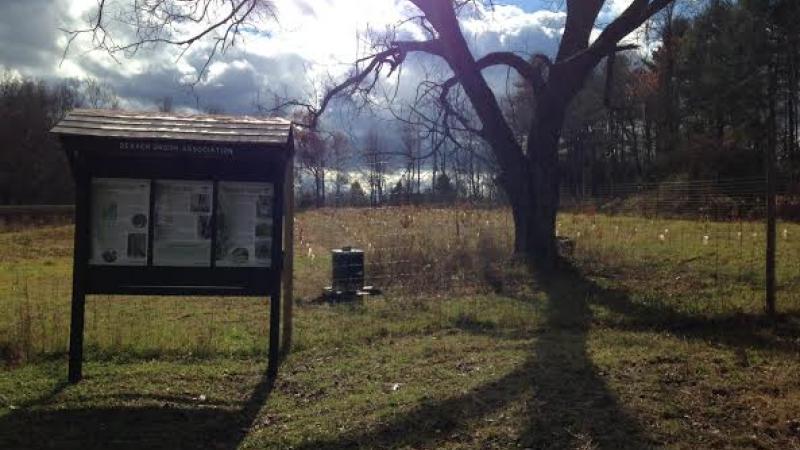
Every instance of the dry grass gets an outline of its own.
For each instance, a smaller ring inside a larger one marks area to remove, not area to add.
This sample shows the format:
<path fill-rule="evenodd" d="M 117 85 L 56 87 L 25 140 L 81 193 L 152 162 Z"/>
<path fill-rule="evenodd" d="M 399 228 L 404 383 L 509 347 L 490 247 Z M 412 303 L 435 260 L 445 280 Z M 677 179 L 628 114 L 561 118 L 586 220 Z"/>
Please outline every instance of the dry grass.
<path fill-rule="evenodd" d="M 349 244 L 366 250 L 367 283 L 383 288 L 389 296 L 406 298 L 405 303 L 423 305 L 435 298 L 491 293 L 518 293 L 530 288 L 525 272 L 507 264 L 512 242 L 512 220 L 506 209 L 443 209 L 400 207 L 379 209 L 326 209 L 304 212 L 296 218 L 296 296 L 298 303 L 312 305 L 330 280 L 330 249 Z M 661 220 L 619 216 L 565 214 L 559 217 L 558 233 L 575 241 L 574 259 L 588 272 L 608 278 L 640 296 L 656 310 L 673 311 L 696 317 L 726 317 L 738 314 L 758 314 L 762 308 L 764 233 L 761 223 L 706 222 L 683 220 Z M 87 346 L 92 357 L 109 358 L 124 355 L 250 355 L 262 353 L 268 312 L 266 300 L 226 298 L 152 298 L 95 296 L 87 302 Z M 0 348 L 7 362 L 14 365 L 35 357 L 62 354 L 67 346 L 72 227 L 61 226 L 0 234 L 0 295 L 6 308 L 0 316 Z M 791 313 L 800 311 L 800 259 L 800 225 L 779 224 L 779 310 Z"/>
<path fill-rule="evenodd" d="M 497 267 L 507 261 L 512 245 L 513 235 L 510 214 L 501 210 L 461 209 L 440 209 L 409 207 L 394 207 L 377 209 L 324 209 L 305 212 L 297 220 L 297 258 L 308 266 L 301 266 L 298 278 L 304 279 L 316 276 L 319 286 L 328 281 L 330 272 L 325 264 L 329 262 L 328 250 L 350 245 L 365 249 L 367 264 L 367 284 L 372 284 L 399 294 L 420 293 L 431 295 L 449 295 L 491 288 L 499 274 Z M 318 288 L 308 293 L 301 291 L 301 298 L 318 294 Z"/>

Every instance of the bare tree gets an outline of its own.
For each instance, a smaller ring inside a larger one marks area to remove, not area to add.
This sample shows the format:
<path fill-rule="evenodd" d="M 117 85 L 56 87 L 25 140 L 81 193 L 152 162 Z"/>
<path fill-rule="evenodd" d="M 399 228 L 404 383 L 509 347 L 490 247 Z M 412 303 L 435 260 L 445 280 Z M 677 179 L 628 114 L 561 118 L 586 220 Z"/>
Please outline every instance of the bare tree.
<path fill-rule="evenodd" d="M 364 141 L 363 157 L 367 168 L 367 179 L 369 187 L 370 201 L 371 206 L 380 206 L 384 201 L 384 194 L 386 179 L 386 173 L 388 165 L 387 158 L 388 154 L 382 151 L 382 147 L 383 143 L 377 130 L 373 128 L 368 131 Z"/>
<path fill-rule="evenodd" d="M 406 181 L 404 186 L 406 201 L 410 200 L 413 194 L 419 194 L 421 190 L 421 167 L 424 160 L 421 156 L 422 152 L 422 142 L 419 135 L 419 130 L 411 124 L 405 124 L 401 131 L 402 151 L 405 162 L 405 169 L 403 177 Z"/>
<path fill-rule="evenodd" d="M 170 113 L 174 111 L 173 102 L 173 97 L 168 95 L 157 99 L 156 104 L 159 112 L 166 113 Z"/>
<path fill-rule="evenodd" d="M 448 129 L 455 127 L 474 133 L 487 142 L 499 167 L 498 180 L 511 203 L 515 225 L 515 253 L 537 262 L 543 268 L 551 267 L 556 260 L 555 221 L 559 200 L 558 147 L 567 107 L 581 88 L 586 78 L 603 59 L 622 49 L 619 42 L 674 0 L 632 0 L 627 8 L 603 28 L 595 39 L 591 38 L 606 0 L 565 0 L 566 14 L 564 29 L 555 60 L 539 54 L 531 62 L 509 50 L 475 56 L 470 49 L 459 22 L 459 14 L 474 14 L 478 3 L 491 7 L 492 0 L 408 0 L 419 12 L 418 16 L 409 18 L 404 24 L 415 24 L 425 39 L 415 40 L 396 39 L 391 33 L 376 42 L 376 52 L 369 57 L 357 61 L 348 77 L 340 83 L 330 87 L 319 101 L 296 105 L 305 107 L 311 119 L 307 125 L 316 129 L 319 116 L 336 96 L 363 94 L 372 90 L 382 72 L 395 73 L 410 53 L 422 53 L 440 58 L 452 72 L 452 76 L 428 92 L 435 93 L 441 108 L 440 122 Z M 241 26 L 253 17 L 273 14 L 270 3 L 258 0 L 229 0 L 229 11 L 200 32 L 185 38 L 165 37 L 175 16 L 171 8 L 142 9 L 137 12 L 147 20 L 135 23 L 140 31 L 139 42 L 123 45 L 108 42 L 102 14 L 105 0 L 101 0 L 99 12 L 92 26 L 82 32 L 91 32 L 99 46 L 110 51 L 134 50 L 147 43 L 166 43 L 187 47 L 213 32 L 217 35 L 210 57 L 221 47 L 231 44 Z M 533 117 L 528 126 L 523 146 L 516 137 L 482 71 L 495 66 L 505 66 L 515 70 L 534 91 Z M 180 12 L 177 17 L 184 22 L 199 17 L 206 18 L 208 9 L 203 9 L 213 0 L 153 0 L 158 5 L 167 5 Z M 451 104 L 450 99 L 457 90 L 464 93 L 477 120 L 472 120 Z"/>
<path fill-rule="evenodd" d="M 315 130 L 303 130 L 297 133 L 297 158 L 303 169 L 311 175 L 314 181 L 314 198 L 315 206 L 320 207 L 325 206 L 326 185 L 325 187 L 328 152 L 328 144 L 324 138 Z"/>
<path fill-rule="evenodd" d="M 81 83 L 82 103 L 85 107 L 93 109 L 119 109 L 119 99 L 111 86 L 105 83 L 100 82 L 93 78 L 86 78 Z"/>
<path fill-rule="evenodd" d="M 460 166 L 462 171 L 465 175 L 466 179 L 463 183 L 465 192 L 464 193 L 467 198 L 473 201 L 480 199 L 482 192 L 482 177 L 483 177 L 481 160 L 477 157 L 481 152 L 482 149 L 480 143 L 471 135 L 466 138 L 465 150 L 461 156 Z"/>
<path fill-rule="evenodd" d="M 212 115 L 220 115 L 225 113 L 225 109 L 223 107 L 216 104 L 210 104 L 202 107 L 201 109 L 205 114 Z"/>
<path fill-rule="evenodd" d="M 331 161 L 330 166 L 334 173 L 333 183 L 334 185 L 333 189 L 335 206 L 339 207 L 343 202 L 344 188 L 349 184 L 350 180 L 347 172 L 351 150 L 350 143 L 346 135 L 339 132 L 334 132 L 330 139 L 330 151 Z"/>
<path fill-rule="evenodd" d="M 592 42 L 591 37 L 606 0 L 566 0 L 566 16 L 564 30 L 555 60 L 539 54 L 530 61 L 512 52 L 499 51 L 476 57 L 470 50 L 459 23 L 459 14 L 473 7 L 476 2 L 447 0 L 409 0 L 421 14 L 413 19 L 427 40 L 402 40 L 389 37 L 380 42 L 382 48 L 369 58 L 359 61 L 348 78 L 328 91 L 317 105 L 305 105 L 314 118 L 309 125 L 315 127 L 317 117 L 337 95 L 362 93 L 373 88 L 380 72 L 395 73 L 410 53 L 422 53 L 438 57 L 445 62 L 452 72 L 452 77 L 439 84 L 435 91 L 442 111 L 441 122 L 448 129 L 455 127 L 472 132 L 488 142 L 499 168 L 498 182 L 504 189 L 512 207 L 515 226 L 515 253 L 535 262 L 542 268 L 552 268 L 557 258 L 555 239 L 555 221 L 559 200 L 558 147 L 567 106 L 580 90 L 587 76 L 606 57 L 632 46 L 619 46 L 620 41 L 674 0 L 633 0 L 621 14 L 606 25 Z M 532 121 L 528 124 L 523 146 L 517 139 L 482 71 L 495 66 L 506 66 L 515 70 L 534 92 Z M 453 92 L 459 90 L 468 98 L 478 124 L 452 105 L 450 99 Z"/>

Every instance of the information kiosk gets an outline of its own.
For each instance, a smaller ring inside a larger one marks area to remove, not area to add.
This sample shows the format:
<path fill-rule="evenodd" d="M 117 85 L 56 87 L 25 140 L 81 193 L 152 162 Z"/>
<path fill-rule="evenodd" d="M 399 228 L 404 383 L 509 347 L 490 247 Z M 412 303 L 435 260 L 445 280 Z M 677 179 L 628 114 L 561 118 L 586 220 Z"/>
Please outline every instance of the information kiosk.
<path fill-rule="evenodd" d="M 270 319 L 268 375 L 275 377 L 278 367 L 282 277 L 291 284 L 291 260 L 284 248 L 291 245 L 293 136 L 291 122 L 282 119 L 217 116 L 184 116 L 161 113 L 133 113 L 99 110 L 73 110 L 51 131 L 58 135 L 69 159 L 76 184 L 74 257 L 68 380 L 73 383 L 81 380 L 85 298 L 89 294 L 152 295 L 270 296 Z M 284 323 L 284 333 L 290 333 L 290 324 Z"/>

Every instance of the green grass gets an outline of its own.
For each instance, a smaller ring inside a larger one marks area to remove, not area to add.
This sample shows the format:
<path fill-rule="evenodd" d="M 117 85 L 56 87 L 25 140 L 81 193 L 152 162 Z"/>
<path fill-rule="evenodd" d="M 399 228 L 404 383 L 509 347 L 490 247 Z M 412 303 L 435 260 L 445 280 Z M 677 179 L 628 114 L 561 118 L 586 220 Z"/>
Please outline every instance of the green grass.
<path fill-rule="evenodd" d="M 601 273 L 639 291 L 650 293 L 650 301 L 665 304 L 692 314 L 722 314 L 739 313 L 756 314 L 763 310 L 763 300 L 765 261 L 765 226 L 758 222 L 715 222 L 686 220 L 648 219 L 621 216 L 583 215 L 563 215 L 558 222 L 559 234 L 575 241 L 575 257 L 586 271 Z M 792 223 L 778 223 L 777 272 L 779 309 L 794 313 L 800 311 L 800 258 L 800 226 Z"/>
<path fill-rule="evenodd" d="M 745 257 L 759 238 L 737 241 L 737 224 L 576 215 L 561 216 L 559 233 L 576 239 L 574 258 L 579 268 L 554 277 L 533 278 L 503 262 L 510 240 L 508 215 L 499 211 L 405 209 L 309 212 L 298 216 L 296 341 L 273 386 L 264 380 L 268 303 L 258 299 L 91 297 L 87 307 L 87 358 L 84 381 L 75 386 L 64 386 L 70 269 L 69 226 L 0 234 L 0 295 L 6 308 L 0 315 L 0 336 L 7 367 L 0 371 L 0 448 L 497 448 L 800 448 L 800 322 L 794 282 L 800 227 L 786 224 L 787 238 L 779 237 L 780 319 L 774 323 L 761 317 L 760 264 Z M 329 276 L 327 248 L 352 243 L 366 246 L 370 279 L 387 288 L 387 295 L 353 305 L 329 305 L 315 300 Z M 663 242 L 657 236 L 670 228 Z"/>

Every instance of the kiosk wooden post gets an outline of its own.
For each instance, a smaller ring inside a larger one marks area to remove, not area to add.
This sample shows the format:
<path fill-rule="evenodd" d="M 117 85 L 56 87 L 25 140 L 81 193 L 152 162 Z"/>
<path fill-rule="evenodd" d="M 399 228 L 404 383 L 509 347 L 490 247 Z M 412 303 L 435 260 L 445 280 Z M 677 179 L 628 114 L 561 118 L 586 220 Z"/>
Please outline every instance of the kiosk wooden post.
<path fill-rule="evenodd" d="M 285 232 L 287 198 L 293 198 L 293 184 L 286 182 L 294 155 L 291 122 L 281 119 L 211 116 L 185 116 L 93 110 L 73 110 L 52 130 L 59 136 L 70 161 L 76 182 L 75 237 L 68 380 L 74 384 L 82 378 L 83 336 L 86 296 L 91 294 L 146 295 L 270 296 L 270 324 L 267 374 L 274 378 L 279 366 L 282 280 L 291 280 L 292 265 L 283 248 L 291 249 L 292 230 Z M 284 318 L 285 333 L 291 333 L 291 307 Z"/>
<path fill-rule="evenodd" d="M 76 180 L 76 206 L 74 214 L 75 229 L 74 234 L 73 261 L 73 281 L 71 301 L 71 313 L 69 347 L 68 378 L 69 383 L 77 383 L 82 377 L 83 341 L 84 334 L 86 270 L 79 262 L 88 259 L 88 237 L 87 210 L 89 189 L 86 182 L 87 178 L 78 176 Z M 80 173 L 81 169 L 76 167 L 75 172 Z"/>
<path fill-rule="evenodd" d="M 284 288 L 283 309 L 283 337 L 282 348 L 284 353 L 288 353 L 291 347 L 293 330 L 292 326 L 293 320 L 293 265 L 294 255 L 293 251 L 294 233 L 294 167 L 293 158 L 287 166 L 285 197 L 286 206 L 285 210 L 284 231 L 284 257 L 283 284 Z"/>

